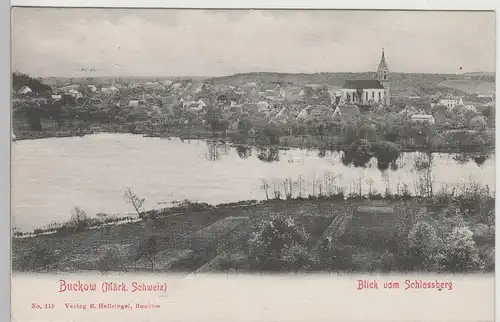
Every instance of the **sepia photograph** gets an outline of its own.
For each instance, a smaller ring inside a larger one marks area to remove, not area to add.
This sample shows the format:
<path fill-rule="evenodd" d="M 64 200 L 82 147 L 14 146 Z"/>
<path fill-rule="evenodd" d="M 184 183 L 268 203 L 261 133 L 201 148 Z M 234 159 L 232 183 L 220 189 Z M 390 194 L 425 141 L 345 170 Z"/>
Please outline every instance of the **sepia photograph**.
<path fill-rule="evenodd" d="M 333 321 L 494 321 L 495 231 L 495 194 L 496 16 L 494 11 L 245 9 L 13 7 L 11 11 L 11 194 L 11 285 L 12 321 L 95 321 L 106 312 L 108 321 Z"/>
<path fill-rule="evenodd" d="M 252 273 L 369 273 L 406 272 L 485 273 L 495 271 L 495 12 L 437 11 L 315 10 L 220 10 L 68 8 L 16 8 L 12 9 L 12 268 L 14 272 L 101 272 Z"/>

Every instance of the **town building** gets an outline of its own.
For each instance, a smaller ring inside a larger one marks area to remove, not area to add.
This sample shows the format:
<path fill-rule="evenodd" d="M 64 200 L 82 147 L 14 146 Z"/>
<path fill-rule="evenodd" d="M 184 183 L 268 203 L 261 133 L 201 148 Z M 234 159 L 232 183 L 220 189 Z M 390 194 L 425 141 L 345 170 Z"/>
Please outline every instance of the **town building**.
<path fill-rule="evenodd" d="M 463 101 L 461 97 L 447 97 L 449 98 L 444 98 L 439 100 L 439 104 L 442 105 L 446 106 L 447 108 L 451 110 L 457 106 L 458 105 L 464 105 Z"/>
<path fill-rule="evenodd" d="M 20 87 L 22 88 L 18 90 L 18 93 L 21 94 L 27 94 L 32 92 L 31 88 L 30 88 L 27 86 L 22 86 L 24 87 Z"/>
<path fill-rule="evenodd" d="M 377 103 L 385 105 L 390 105 L 390 85 L 389 70 L 385 58 L 385 54 L 382 50 L 382 56 L 377 70 L 376 79 L 352 80 L 346 80 L 344 84 L 340 90 L 342 98 L 346 103 L 353 104 L 366 104 Z"/>

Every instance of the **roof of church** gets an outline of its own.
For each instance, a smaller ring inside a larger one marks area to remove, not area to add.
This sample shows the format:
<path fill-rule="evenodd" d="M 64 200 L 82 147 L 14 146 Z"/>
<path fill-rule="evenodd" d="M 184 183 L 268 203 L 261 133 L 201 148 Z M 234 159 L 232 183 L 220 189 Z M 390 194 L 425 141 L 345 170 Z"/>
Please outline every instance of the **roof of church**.
<path fill-rule="evenodd" d="M 380 71 L 384 69 L 388 70 L 388 66 L 385 59 L 385 55 L 384 50 L 382 50 L 382 54 L 378 69 L 378 71 Z"/>
<path fill-rule="evenodd" d="M 346 80 L 342 88 L 347 89 L 354 89 L 358 90 L 363 89 L 384 89 L 383 85 L 381 84 L 379 80 L 374 79 L 372 80 Z"/>

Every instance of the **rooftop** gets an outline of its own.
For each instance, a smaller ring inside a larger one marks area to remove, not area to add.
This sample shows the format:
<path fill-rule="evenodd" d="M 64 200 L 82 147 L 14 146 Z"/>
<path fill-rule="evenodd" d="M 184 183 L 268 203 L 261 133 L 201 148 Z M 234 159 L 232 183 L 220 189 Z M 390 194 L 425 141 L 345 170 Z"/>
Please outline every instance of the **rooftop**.
<path fill-rule="evenodd" d="M 365 89 L 384 89 L 383 85 L 381 84 L 379 80 L 374 79 L 372 80 L 346 80 L 343 86 L 341 87 L 344 89 L 354 89 L 358 90 Z"/>

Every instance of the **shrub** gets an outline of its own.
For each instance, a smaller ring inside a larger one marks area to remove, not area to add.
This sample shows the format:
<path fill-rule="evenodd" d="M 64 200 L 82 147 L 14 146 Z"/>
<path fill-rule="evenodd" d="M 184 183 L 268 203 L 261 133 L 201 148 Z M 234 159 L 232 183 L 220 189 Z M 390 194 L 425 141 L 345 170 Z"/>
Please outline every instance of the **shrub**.
<path fill-rule="evenodd" d="M 249 240 L 247 252 L 252 268 L 260 270 L 271 270 L 278 271 L 289 268 L 292 269 L 301 269 L 296 267 L 302 264 L 304 249 L 296 246 L 304 246 L 307 250 L 307 243 L 308 235 L 303 228 L 297 226 L 292 216 L 279 214 L 272 216 L 271 220 L 263 222 L 257 231 L 253 232 Z M 292 263 L 294 259 L 298 261 Z"/>
<path fill-rule="evenodd" d="M 408 249 L 406 255 L 407 267 L 411 268 L 424 269 L 428 270 L 434 268 L 434 255 L 436 250 L 440 246 L 441 242 L 433 226 L 426 221 L 421 221 L 413 226 L 408 236 Z"/>
<path fill-rule="evenodd" d="M 455 227 L 450 235 L 446 239 L 437 259 L 441 268 L 447 270 L 454 272 L 462 272 L 474 269 L 480 268 L 482 263 L 480 259 L 478 250 L 473 239 L 473 233 L 467 226 L 462 226 L 460 227 Z"/>

